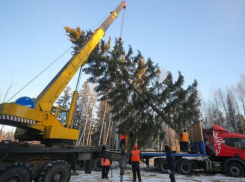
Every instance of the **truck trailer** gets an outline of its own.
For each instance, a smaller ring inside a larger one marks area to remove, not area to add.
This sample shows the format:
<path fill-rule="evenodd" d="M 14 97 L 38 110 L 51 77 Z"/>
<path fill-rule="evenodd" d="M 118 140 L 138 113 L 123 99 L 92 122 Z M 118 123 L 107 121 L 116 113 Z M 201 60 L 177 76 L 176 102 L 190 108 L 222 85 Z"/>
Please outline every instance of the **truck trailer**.
<path fill-rule="evenodd" d="M 182 152 L 174 153 L 175 160 L 176 164 L 176 169 L 180 174 L 187 175 L 191 175 L 194 170 L 203 170 L 207 172 L 219 172 L 227 174 L 234 177 L 240 177 L 244 176 L 245 166 L 245 135 L 237 133 L 230 132 L 224 128 L 215 124 L 211 128 L 207 129 L 202 129 L 202 125 L 200 121 L 196 123 L 191 125 L 190 128 L 190 151 L 186 152 Z M 167 164 L 165 158 L 166 154 L 163 152 L 142 152 L 143 160 L 149 167 L 149 159 L 154 157 L 154 166 L 158 167 L 161 172 L 166 172 L 167 168 Z"/>

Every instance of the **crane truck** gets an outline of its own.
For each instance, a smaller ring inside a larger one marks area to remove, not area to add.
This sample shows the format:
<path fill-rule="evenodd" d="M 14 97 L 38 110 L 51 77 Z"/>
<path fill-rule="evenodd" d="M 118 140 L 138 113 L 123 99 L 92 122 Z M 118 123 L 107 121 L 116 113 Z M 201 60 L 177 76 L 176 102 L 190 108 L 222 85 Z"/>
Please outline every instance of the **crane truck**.
<path fill-rule="evenodd" d="M 74 92 L 71 106 L 69 111 L 53 106 L 56 100 L 81 66 L 85 64 L 90 54 L 104 36 L 106 31 L 117 17 L 121 10 L 126 8 L 126 4 L 123 0 L 116 9 L 110 13 L 108 17 L 80 49 L 73 56 L 37 97 L 36 99 L 25 97 L 18 99 L 13 103 L 4 103 L 0 104 L 0 124 L 14 126 L 16 129 L 14 136 L 19 143 L 5 142 L 0 142 L 0 182 L 30 182 L 34 179 L 35 181 L 44 182 L 54 181 L 61 182 L 68 182 L 71 176 L 71 170 L 76 171 L 76 165 L 86 164 L 85 173 L 91 173 L 92 164 L 99 161 L 98 158 L 102 155 L 107 156 L 106 151 L 110 152 L 108 146 L 92 147 L 88 148 L 84 147 L 77 147 L 74 145 L 78 140 L 79 134 L 79 130 L 75 129 L 71 127 L 73 113 L 75 106 L 77 96 L 77 92 Z M 20 143 L 22 141 L 40 141 L 40 144 L 34 144 Z M 115 154 L 115 159 L 120 157 Z"/>
<path fill-rule="evenodd" d="M 230 176 L 236 177 L 240 177 L 244 176 L 245 168 L 245 135 L 237 133 L 232 133 L 222 127 L 215 124 L 209 129 L 203 129 L 201 121 L 193 124 L 189 127 L 190 135 L 190 143 L 191 149 L 187 152 L 176 152 L 176 150 L 174 154 L 176 165 L 176 169 L 180 174 L 187 175 L 191 175 L 194 170 L 203 170 L 207 172 L 219 172 L 228 174 Z M 166 172 L 167 168 L 167 164 L 165 159 L 166 155 L 164 152 L 142 152 L 142 157 L 144 162 L 149 166 L 149 159 L 154 157 L 154 165 L 162 172 Z"/>

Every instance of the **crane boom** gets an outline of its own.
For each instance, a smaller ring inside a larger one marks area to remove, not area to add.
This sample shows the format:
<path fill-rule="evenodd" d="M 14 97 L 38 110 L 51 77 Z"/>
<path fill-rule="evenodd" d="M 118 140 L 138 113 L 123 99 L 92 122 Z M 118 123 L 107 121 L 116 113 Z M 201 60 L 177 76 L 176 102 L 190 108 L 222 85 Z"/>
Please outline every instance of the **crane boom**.
<path fill-rule="evenodd" d="M 126 4 L 123 0 L 119 5 L 108 17 L 101 25 L 91 36 L 87 41 L 82 47 L 66 64 L 59 72 L 39 95 L 35 100 L 35 104 L 31 107 L 17 103 L 4 103 L 0 104 L 0 124 L 8 125 L 17 127 L 15 134 L 15 139 L 18 139 L 24 141 L 38 140 L 43 142 L 43 143 L 56 141 L 59 142 L 69 141 L 73 142 L 78 139 L 79 131 L 75 129 L 70 128 L 71 120 L 72 109 L 70 109 L 69 116 L 67 110 L 53 106 L 54 103 L 64 89 L 81 66 L 85 64 L 90 54 L 105 34 L 105 32 L 117 17 L 120 11 L 124 8 L 126 8 Z M 71 119 L 67 119 L 67 114 L 68 116 Z M 32 99 L 30 99 L 33 103 Z M 73 104 L 74 107 L 74 101 Z"/>
<path fill-rule="evenodd" d="M 36 107 L 40 106 L 41 110 L 46 111 L 50 111 L 54 103 L 64 89 L 75 74 L 82 65 L 87 61 L 88 57 L 93 50 L 105 34 L 105 32 L 117 17 L 119 13 L 122 9 L 126 7 L 125 1 L 122 1 L 120 4 L 109 16 L 102 24 L 93 34 L 89 40 L 83 46 L 67 63 L 53 79 L 39 95 L 36 99 Z"/>

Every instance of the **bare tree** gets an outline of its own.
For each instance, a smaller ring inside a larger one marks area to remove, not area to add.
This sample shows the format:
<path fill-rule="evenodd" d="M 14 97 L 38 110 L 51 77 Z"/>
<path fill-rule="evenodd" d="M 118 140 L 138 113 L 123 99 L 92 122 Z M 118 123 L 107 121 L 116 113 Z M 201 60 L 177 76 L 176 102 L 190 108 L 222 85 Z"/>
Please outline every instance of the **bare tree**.
<path fill-rule="evenodd" d="M 0 140 L 0 141 L 3 140 L 14 140 L 14 130 L 13 129 L 11 130 L 5 131 L 1 131 Z"/>
<path fill-rule="evenodd" d="M 219 97 L 221 104 L 223 108 L 223 110 L 225 114 L 225 118 L 229 117 L 228 116 L 228 110 L 226 104 L 225 97 L 223 92 L 219 87 L 217 90 L 217 93 Z M 224 124 L 227 124 L 228 120 L 227 122 L 227 118 Z"/>
<path fill-rule="evenodd" d="M 241 82 L 240 81 L 237 85 L 236 92 L 238 96 L 238 100 L 241 102 L 243 110 L 243 115 L 245 115 L 245 85 Z"/>
<path fill-rule="evenodd" d="M 91 138 L 92 133 L 93 131 L 91 130 L 95 127 L 91 127 L 94 126 L 93 118 L 94 110 L 95 104 L 96 106 L 97 95 L 95 92 L 91 98 L 92 100 L 92 105 L 90 115 L 90 121 L 89 130 L 88 132 L 86 145 L 88 146 L 90 142 L 89 142 Z"/>
<path fill-rule="evenodd" d="M 3 89 L 0 89 L 0 103 L 6 102 L 7 101 L 7 97 L 8 97 L 10 93 L 12 88 L 13 88 L 13 82 L 11 82 L 8 87 L 6 91 L 3 91 Z"/>

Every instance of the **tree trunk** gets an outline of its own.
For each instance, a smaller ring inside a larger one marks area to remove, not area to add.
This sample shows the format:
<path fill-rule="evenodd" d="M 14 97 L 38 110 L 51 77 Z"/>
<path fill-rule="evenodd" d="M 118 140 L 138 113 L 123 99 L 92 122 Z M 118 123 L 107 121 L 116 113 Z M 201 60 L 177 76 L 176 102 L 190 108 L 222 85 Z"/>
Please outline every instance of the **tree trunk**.
<path fill-rule="evenodd" d="M 87 104 L 86 112 L 85 123 L 85 124 L 81 138 L 82 137 L 83 138 L 82 141 L 84 142 L 82 142 L 84 146 L 85 138 L 86 137 L 84 137 L 86 133 L 88 118 L 88 114 L 90 102 L 90 99 Z"/>
<path fill-rule="evenodd" d="M 103 132 L 103 128 L 105 120 L 106 111 L 107 107 L 107 101 L 105 104 L 105 107 L 104 111 L 102 124 L 100 134 L 98 147 L 99 145 L 100 147 L 102 134 Z"/>

